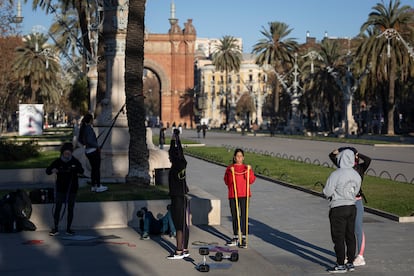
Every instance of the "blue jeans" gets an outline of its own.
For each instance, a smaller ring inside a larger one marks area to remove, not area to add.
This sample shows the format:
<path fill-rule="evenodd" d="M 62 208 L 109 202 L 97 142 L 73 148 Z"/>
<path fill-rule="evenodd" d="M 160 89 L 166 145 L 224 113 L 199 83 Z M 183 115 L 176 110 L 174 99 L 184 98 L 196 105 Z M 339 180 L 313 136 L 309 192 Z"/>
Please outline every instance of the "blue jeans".
<path fill-rule="evenodd" d="M 355 233 L 357 241 L 357 247 L 356 254 L 363 255 L 365 246 L 365 244 L 363 240 L 363 234 L 364 236 L 363 229 L 363 216 L 364 212 L 363 199 L 362 198 L 358 199 L 357 199 L 355 204 L 356 208 L 355 230 Z"/>
<path fill-rule="evenodd" d="M 144 233 L 151 234 L 159 234 L 170 233 L 175 236 L 176 231 L 171 215 L 169 211 L 160 219 L 156 219 L 150 211 L 147 211 L 144 215 L 144 230 L 143 228 Z"/>

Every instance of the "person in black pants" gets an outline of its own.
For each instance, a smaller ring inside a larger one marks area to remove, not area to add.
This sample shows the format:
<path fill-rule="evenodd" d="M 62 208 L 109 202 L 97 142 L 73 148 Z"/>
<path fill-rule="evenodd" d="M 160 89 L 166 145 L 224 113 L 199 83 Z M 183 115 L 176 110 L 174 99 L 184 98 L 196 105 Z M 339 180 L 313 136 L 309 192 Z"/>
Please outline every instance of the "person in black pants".
<path fill-rule="evenodd" d="M 345 149 L 338 154 L 337 159 L 339 166 L 328 178 L 325 186 L 323 192 L 327 199 L 329 199 L 329 206 L 330 208 L 329 215 L 331 234 L 337 261 L 337 265 L 327 270 L 331 273 L 343 273 L 347 271 L 353 271 L 354 267 L 353 262 L 355 258 L 356 248 L 355 228 L 356 208 L 355 204 L 356 196 L 360 189 L 361 183 L 361 177 L 353 167 L 355 160 L 355 155 L 353 151 L 349 149 Z M 348 262 L 345 265 L 345 256 Z"/>
<path fill-rule="evenodd" d="M 61 156 L 52 162 L 46 169 L 46 174 L 50 175 L 53 173 L 57 174 L 56 181 L 56 188 L 55 207 L 53 215 L 54 219 L 54 227 L 49 234 L 54 236 L 59 234 L 58 225 L 61 218 L 61 211 L 63 203 L 67 204 L 67 218 L 66 233 L 73 236 L 74 232 L 71 228 L 74 212 L 74 208 L 76 196 L 79 187 L 78 180 L 78 174 L 83 174 L 84 170 L 79 160 L 72 156 L 73 148 L 72 143 L 64 143 L 61 148 Z"/>
<path fill-rule="evenodd" d="M 92 127 L 93 121 L 93 117 L 91 114 L 87 114 L 83 117 L 79 133 L 78 141 L 85 146 L 85 154 L 88 159 L 91 166 L 91 186 L 92 184 L 91 191 L 94 192 L 105 192 L 108 188 L 100 183 L 100 175 L 101 157 L 100 153 L 101 149 L 98 143 L 96 135 Z"/>
<path fill-rule="evenodd" d="M 174 129 L 169 151 L 169 158 L 172 165 L 169 174 L 169 194 L 171 198 L 171 213 L 174 224 L 176 228 L 176 251 L 166 258 L 171 259 L 182 259 L 190 255 L 188 250 L 189 234 L 188 221 L 187 223 L 188 215 L 188 203 L 187 194 L 189 190 L 186 181 L 186 170 L 187 162 L 184 156 L 183 150 L 179 136 L 180 132 L 179 129 Z"/>

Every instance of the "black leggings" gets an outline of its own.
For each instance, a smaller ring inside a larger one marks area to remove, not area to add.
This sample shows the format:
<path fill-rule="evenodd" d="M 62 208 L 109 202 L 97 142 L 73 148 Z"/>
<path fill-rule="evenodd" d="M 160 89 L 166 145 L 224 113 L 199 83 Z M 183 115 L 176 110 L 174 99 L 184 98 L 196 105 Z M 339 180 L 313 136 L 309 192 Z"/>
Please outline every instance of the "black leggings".
<path fill-rule="evenodd" d="M 91 182 L 92 186 L 100 186 L 100 172 L 101 158 L 99 150 L 95 150 L 95 151 L 86 154 L 87 157 L 91 166 Z"/>
<path fill-rule="evenodd" d="M 61 211 L 63 203 L 66 203 L 67 217 L 67 229 L 71 229 L 72 220 L 73 222 L 74 209 L 76 194 L 74 193 L 67 194 L 65 193 L 57 193 L 56 195 L 54 215 L 54 224 L 55 228 L 58 228 L 58 226 L 60 219 L 61 215 Z"/>
<path fill-rule="evenodd" d="M 247 211 L 246 206 L 246 197 L 239 197 L 238 200 L 239 207 L 240 223 L 242 235 L 246 235 L 246 215 Z M 238 225 L 237 218 L 236 201 L 234 198 L 230 198 L 229 201 L 230 208 L 232 219 L 233 232 L 234 236 L 238 236 Z"/>
<path fill-rule="evenodd" d="M 189 237 L 189 230 L 187 220 L 187 212 L 188 202 L 186 196 L 171 196 L 171 213 L 174 225 L 176 229 L 176 233 L 177 251 L 181 251 L 184 249 L 188 249 Z"/>

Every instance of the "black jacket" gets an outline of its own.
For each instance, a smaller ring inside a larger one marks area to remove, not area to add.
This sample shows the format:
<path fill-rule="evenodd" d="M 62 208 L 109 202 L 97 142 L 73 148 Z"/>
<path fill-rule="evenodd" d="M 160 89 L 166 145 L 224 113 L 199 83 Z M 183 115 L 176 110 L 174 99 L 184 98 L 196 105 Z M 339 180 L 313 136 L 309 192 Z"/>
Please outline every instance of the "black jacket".
<path fill-rule="evenodd" d="M 186 181 L 186 170 L 187 162 L 184 156 L 183 149 L 179 140 L 176 144 L 176 140 L 171 140 L 169 152 L 169 157 L 172 165 L 169 174 L 169 196 L 182 196 L 188 193 L 189 190 Z"/>
<path fill-rule="evenodd" d="M 51 163 L 49 167 L 46 168 L 46 174 L 51 175 L 53 169 L 58 169 L 56 180 L 56 192 L 61 193 L 76 193 L 79 187 L 78 180 L 78 174 L 83 174 L 84 170 L 80 162 L 76 158 L 72 156 L 71 160 L 64 162 L 60 157 L 56 159 Z"/>

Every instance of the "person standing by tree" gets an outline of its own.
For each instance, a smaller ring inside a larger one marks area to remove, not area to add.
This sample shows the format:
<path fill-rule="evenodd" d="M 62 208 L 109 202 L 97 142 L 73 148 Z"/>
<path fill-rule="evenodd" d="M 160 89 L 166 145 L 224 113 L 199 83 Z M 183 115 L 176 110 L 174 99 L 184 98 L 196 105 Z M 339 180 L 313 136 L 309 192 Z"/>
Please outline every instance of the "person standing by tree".
<path fill-rule="evenodd" d="M 81 126 L 79 132 L 79 136 L 78 141 L 85 146 L 85 154 L 88 159 L 91 166 L 91 192 L 105 192 L 108 188 L 100 183 L 101 181 L 100 175 L 101 157 L 100 153 L 101 151 L 97 138 L 92 126 L 93 124 L 93 116 L 88 113 L 83 118 L 81 122 Z"/>
<path fill-rule="evenodd" d="M 353 262 L 355 258 L 356 249 L 355 226 L 356 209 L 355 205 L 356 197 L 361 185 L 361 177 L 353 168 L 355 159 L 355 155 L 353 151 L 349 149 L 345 149 L 338 154 L 337 159 L 339 166 L 335 171 L 331 173 L 327 180 L 326 184 L 323 190 L 324 194 L 329 201 L 330 210 L 329 215 L 331 235 L 337 260 L 336 261 L 337 265 L 327 270 L 331 273 L 343 273 L 347 271 L 353 271 L 354 267 Z M 347 262 L 345 265 L 345 257 L 347 257 Z"/>
<path fill-rule="evenodd" d="M 171 259 L 182 259 L 190 255 L 188 250 L 189 234 L 188 221 L 187 223 L 188 215 L 188 203 L 187 194 L 189 191 L 186 181 L 186 170 L 187 162 L 184 156 L 182 145 L 179 136 L 180 132 L 178 128 L 173 130 L 173 134 L 170 145 L 169 152 L 169 158 L 172 164 L 169 173 L 169 194 L 171 198 L 171 213 L 174 224 L 176 228 L 176 251 L 166 258 Z"/>
<path fill-rule="evenodd" d="M 74 232 L 71 228 L 74 212 L 74 208 L 76 196 L 79 187 L 78 180 L 78 174 L 83 174 L 84 170 L 79 160 L 72 156 L 73 148 L 72 143 L 64 143 L 60 150 L 60 157 L 54 160 L 46 169 L 46 174 L 50 175 L 53 173 L 57 174 L 56 181 L 56 189 L 55 206 L 53 215 L 54 221 L 54 228 L 50 231 L 49 235 L 54 236 L 59 234 L 58 226 L 61 216 L 61 211 L 63 203 L 67 204 L 67 218 L 66 233 L 73 236 Z"/>
<path fill-rule="evenodd" d="M 363 217 L 364 211 L 363 200 L 367 201 L 366 200 L 362 190 L 362 185 L 356 197 L 356 209 L 355 232 L 357 240 L 357 246 L 356 257 L 353 263 L 355 267 L 356 266 L 362 266 L 366 264 L 364 257 L 365 245 L 365 234 L 363 231 Z M 337 155 L 345 149 L 349 149 L 353 151 L 355 155 L 354 169 L 358 172 L 361 177 L 361 181 L 363 181 L 364 175 L 368 168 L 371 162 L 371 158 L 358 152 L 354 147 L 341 147 L 343 148 L 336 149 L 329 154 L 329 157 L 334 164 L 338 167 Z"/>
<path fill-rule="evenodd" d="M 256 179 L 253 171 L 250 166 L 244 164 L 244 151 L 239 148 L 235 150 L 233 157 L 233 163 L 227 167 L 224 176 L 224 182 L 227 186 L 229 203 L 232 219 L 233 239 L 226 244 L 229 246 L 236 246 L 238 243 L 238 236 L 240 232 L 242 235 L 242 243 L 238 245 L 242 247 L 246 247 L 247 219 L 247 209 L 249 197 L 251 197 L 250 185 L 254 183 Z"/>

